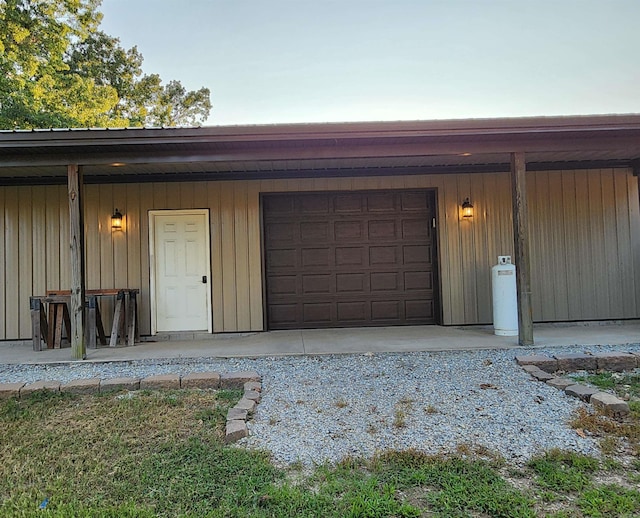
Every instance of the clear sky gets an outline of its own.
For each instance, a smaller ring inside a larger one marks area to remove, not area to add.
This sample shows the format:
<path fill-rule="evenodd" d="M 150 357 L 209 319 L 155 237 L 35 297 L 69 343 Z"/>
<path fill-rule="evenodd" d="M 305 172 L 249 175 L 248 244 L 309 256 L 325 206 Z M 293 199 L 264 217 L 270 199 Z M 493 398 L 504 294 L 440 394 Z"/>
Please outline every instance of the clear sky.
<path fill-rule="evenodd" d="M 160 74 L 163 80 L 179 79 L 187 89 L 211 88 L 213 109 L 207 125 L 460 118 L 640 112 L 640 0 L 102 0 L 103 29 L 128 48 L 135 44 L 144 57 L 144 72 Z"/>

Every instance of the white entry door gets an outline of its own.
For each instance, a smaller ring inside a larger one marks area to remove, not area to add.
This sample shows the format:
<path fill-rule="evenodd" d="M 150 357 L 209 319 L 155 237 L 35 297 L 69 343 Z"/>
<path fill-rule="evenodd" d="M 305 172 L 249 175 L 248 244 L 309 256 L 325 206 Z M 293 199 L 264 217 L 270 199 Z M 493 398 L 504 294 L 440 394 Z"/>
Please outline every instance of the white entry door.
<path fill-rule="evenodd" d="M 211 290 L 209 230 L 209 212 L 205 209 L 197 210 L 174 210 L 150 211 L 149 220 L 151 287 L 152 333 L 179 331 L 211 331 Z"/>

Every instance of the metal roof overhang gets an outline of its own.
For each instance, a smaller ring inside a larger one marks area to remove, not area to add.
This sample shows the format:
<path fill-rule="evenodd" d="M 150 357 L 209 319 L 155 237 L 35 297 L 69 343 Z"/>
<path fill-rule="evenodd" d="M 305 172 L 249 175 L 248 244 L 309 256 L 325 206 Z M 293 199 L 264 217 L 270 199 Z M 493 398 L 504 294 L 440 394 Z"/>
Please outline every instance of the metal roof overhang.
<path fill-rule="evenodd" d="M 86 183 L 107 183 L 161 181 L 410 174 L 493 172 L 509 171 L 511 152 L 525 152 L 528 170 L 546 170 L 613 167 L 640 168 L 640 115 L 608 115 L 598 116 L 361 123 L 295 124 L 284 125 L 187 128 L 101 129 L 13 131 L 0 132 L 0 184 L 49 184 L 66 182 L 66 165 L 82 164 Z"/>

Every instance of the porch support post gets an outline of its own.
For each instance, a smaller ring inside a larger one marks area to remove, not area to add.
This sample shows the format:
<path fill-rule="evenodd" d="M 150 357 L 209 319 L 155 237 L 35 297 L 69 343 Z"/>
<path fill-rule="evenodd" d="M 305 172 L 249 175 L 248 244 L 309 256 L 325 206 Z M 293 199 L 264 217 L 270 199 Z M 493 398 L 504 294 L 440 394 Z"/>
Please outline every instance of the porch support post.
<path fill-rule="evenodd" d="M 533 334 L 530 271 L 530 263 L 528 218 L 525 174 L 526 170 L 525 152 L 512 152 L 511 157 L 511 167 L 513 214 L 514 240 L 518 311 L 519 346 L 525 346 L 534 345 Z"/>
<path fill-rule="evenodd" d="M 71 293 L 70 307 L 71 327 L 71 350 L 73 359 L 81 360 L 86 358 L 85 328 L 85 313 L 84 309 L 85 293 L 84 233 L 83 200 L 83 176 L 81 166 L 71 163 L 68 167 L 68 196 L 70 216 Z"/>

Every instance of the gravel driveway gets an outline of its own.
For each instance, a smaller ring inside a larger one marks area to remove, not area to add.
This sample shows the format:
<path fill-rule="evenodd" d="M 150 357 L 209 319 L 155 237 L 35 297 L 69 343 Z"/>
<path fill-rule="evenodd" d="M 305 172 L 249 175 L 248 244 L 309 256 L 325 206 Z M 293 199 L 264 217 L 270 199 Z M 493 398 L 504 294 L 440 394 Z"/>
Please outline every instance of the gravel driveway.
<path fill-rule="evenodd" d="M 337 461 L 348 455 L 369 456 L 380 450 L 416 448 L 429 452 L 451 451 L 458 445 L 483 446 L 499 453 L 514 463 L 526 462 L 532 455 L 554 447 L 594 454 L 598 451 L 594 439 L 581 437 L 566 424 L 572 413 L 584 404 L 556 389 L 535 381 L 514 362 L 515 354 L 622 351 L 640 351 L 640 345 L 617 347 L 566 347 L 547 350 L 498 350 L 285 357 L 249 359 L 186 359 L 54 365 L 0 365 L 0 382 L 75 379 L 97 377 L 103 379 L 122 376 L 144 377 L 152 374 L 169 373 L 186 374 L 199 371 L 257 370 L 263 377 L 263 398 L 253 419 L 249 424 L 251 435 L 238 444 L 271 451 L 276 464 L 286 464 L 299 461 L 306 465 Z"/>

